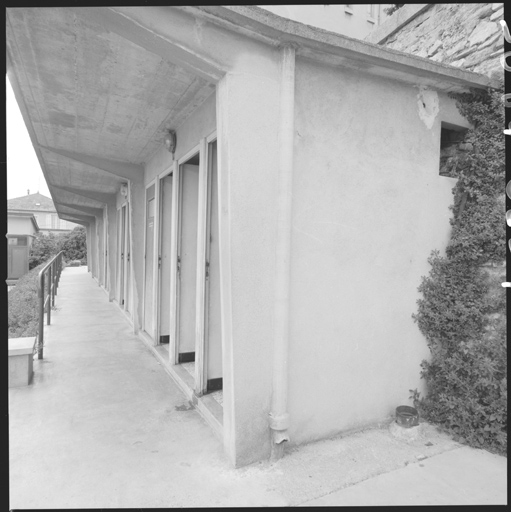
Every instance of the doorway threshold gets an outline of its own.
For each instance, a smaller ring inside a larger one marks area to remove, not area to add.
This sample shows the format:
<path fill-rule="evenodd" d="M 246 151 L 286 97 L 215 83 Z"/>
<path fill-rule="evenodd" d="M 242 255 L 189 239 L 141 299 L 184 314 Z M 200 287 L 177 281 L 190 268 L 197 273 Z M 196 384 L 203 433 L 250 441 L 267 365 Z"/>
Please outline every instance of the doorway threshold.
<path fill-rule="evenodd" d="M 193 390 L 195 382 L 194 376 L 185 369 L 182 364 L 175 365 L 171 365 L 169 359 L 169 352 L 167 347 L 163 345 L 153 345 L 149 343 L 149 337 L 141 336 L 139 331 L 138 336 L 162 365 L 181 390 L 198 411 L 205 420 L 212 428 L 219 439 L 223 442 L 223 407 L 212 395 L 212 393 L 204 395 L 200 397 L 196 396 Z"/>
<path fill-rule="evenodd" d="M 219 404 L 223 406 L 223 390 L 221 389 L 209 393 L 209 397 L 210 396 L 216 400 Z"/>

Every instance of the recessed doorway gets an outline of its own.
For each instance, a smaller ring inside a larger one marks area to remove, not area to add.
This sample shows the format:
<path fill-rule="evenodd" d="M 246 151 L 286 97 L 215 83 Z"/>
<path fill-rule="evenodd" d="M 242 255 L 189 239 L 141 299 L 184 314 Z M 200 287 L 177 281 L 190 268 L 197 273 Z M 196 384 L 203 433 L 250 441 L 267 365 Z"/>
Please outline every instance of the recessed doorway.
<path fill-rule="evenodd" d="M 158 227 L 159 231 L 158 244 L 158 296 L 157 301 L 158 317 L 157 324 L 158 328 L 157 335 L 158 343 L 168 350 L 170 338 L 170 323 L 171 307 L 170 303 L 171 285 L 171 253 L 172 231 L 172 213 L 173 175 L 169 174 L 160 178 L 159 187 L 159 220 Z"/>
<path fill-rule="evenodd" d="M 178 296 L 177 319 L 177 363 L 182 365 L 193 376 L 195 369 L 196 312 L 197 264 L 198 213 L 199 203 L 199 175 L 200 157 L 198 152 L 179 166 L 179 218 L 177 264 L 177 290 Z"/>

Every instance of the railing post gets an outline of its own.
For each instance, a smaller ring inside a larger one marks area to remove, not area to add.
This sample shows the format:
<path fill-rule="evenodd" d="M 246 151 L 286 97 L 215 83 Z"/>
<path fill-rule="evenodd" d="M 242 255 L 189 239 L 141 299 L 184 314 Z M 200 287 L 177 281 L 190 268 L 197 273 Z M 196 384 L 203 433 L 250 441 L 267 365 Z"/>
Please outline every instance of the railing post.
<path fill-rule="evenodd" d="M 38 359 L 43 359 L 44 329 L 44 317 L 46 312 L 47 318 L 47 325 L 51 324 L 51 310 L 55 303 L 55 298 L 62 269 L 62 253 L 59 253 L 40 271 L 38 281 L 39 313 L 38 344 Z"/>
<path fill-rule="evenodd" d="M 52 266 L 51 264 L 48 268 L 48 274 L 49 272 L 48 279 L 48 295 L 47 314 L 47 325 L 50 325 L 51 321 L 51 293 L 52 273 Z"/>
<path fill-rule="evenodd" d="M 61 269 L 61 261 L 62 255 L 60 252 L 57 258 L 57 260 L 56 267 L 57 265 L 56 284 L 54 292 L 54 295 L 57 295 L 58 285 L 60 279 Z"/>
<path fill-rule="evenodd" d="M 55 264 L 54 266 L 55 260 L 51 265 L 51 280 L 50 295 L 50 299 L 51 307 L 50 309 L 54 307 L 54 302 L 55 274 Z"/>
<path fill-rule="evenodd" d="M 39 281 L 39 291 L 38 289 L 39 297 L 39 316 L 38 349 L 38 359 L 43 359 L 43 354 L 44 332 L 44 288 L 45 282 L 44 277 L 44 273 L 41 273 Z"/>

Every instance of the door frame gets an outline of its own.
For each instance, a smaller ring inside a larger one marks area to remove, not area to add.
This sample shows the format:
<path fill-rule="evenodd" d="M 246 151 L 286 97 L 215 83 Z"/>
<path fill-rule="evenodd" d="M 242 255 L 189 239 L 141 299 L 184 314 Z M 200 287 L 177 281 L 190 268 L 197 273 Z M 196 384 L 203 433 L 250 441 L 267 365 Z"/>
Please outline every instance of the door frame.
<path fill-rule="evenodd" d="M 126 208 L 125 215 L 125 221 L 124 236 L 125 240 L 124 249 L 125 258 L 124 273 L 124 310 L 128 313 L 130 318 L 133 320 L 132 304 L 133 290 L 133 270 L 132 255 L 133 253 L 131 220 L 132 216 L 131 211 L 131 202 L 128 198 L 124 204 Z M 130 186 L 128 183 L 128 197 L 130 197 Z"/>
<path fill-rule="evenodd" d="M 180 266 L 181 224 L 182 190 L 181 166 L 197 154 L 199 154 L 199 160 L 202 161 L 201 149 L 201 145 L 197 144 L 184 155 L 176 161 L 174 161 L 173 176 L 172 201 L 171 242 L 171 262 L 170 277 L 171 281 L 170 300 L 170 323 L 169 358 L 172 365 L 179 364 L 179 324 L 180 302 Z"/>
<path fill-rule="evenodd" d="M 180 296 L 180 272 L 182 213 L 182 165 L 186 164 L 194 155 L 199 154 L 199 167 L 197 237 L 196 291 L 195 344 L 195 380 L 194 393 L 199 396 L 207 392 L 207 355 L 208 347 L 207 332 L 208 292 L 207 268 L 210 247 L 208 235 L 210 233 L 211 187 L 209 144 L 217 140 L 217 133 L 215 129 L 209 136 L 201 138 L 198 144 L 191 149 L 183 156 L 174 162 L 172 170 L 167 169 L 158 176 L 159 180 L 171 174 L 173 175 L 172 200 L 170 278 L 170 323 L 169 358 L 172 365 L 178 364 L 179 358 L 179 318 Z M 158 243 L 157 250 L 158 254 L 161 247 L 161 234 L 158 230 Z M 160 205 L 158 211 L 160 216 Z"/>
<path fill-rule="evenodd" d="M 154 197 L 155 205 L 155 213 L 153 243 L 153 300 L 154 300 L 155 278 L 155 268 L 157 264 L 157 260 L 155 260 L 156 253 L 155 248 L 157 240 L 157 236 L 155 236 L 157 232 L 157 209 L 158 205 L 157 202 L 158 192 L 157 179 L 155 178 L 145 186 L 144 193 L 144 241 L 143 252 L 144 250 L 143 267 L 142 314 L 142 330 L 152 338 L 155 345 L 157 341 L 154 339 L 155 331 L 155 315 L 154 302 L 153 303 L 153 309 L 151 313 L 153 318 L 152 333 L 147 332 L 146 327 L 146 277 L 147 255 L 147 211 L 148 209 L 147 192 L 150 187 L 154 185 L 155 187 Z"/>
<path fill-rule="evenodd" d="M 163 191 L 162 180 L 170 176 L 174 178 L 175 162 L 156 177 L 158 193 L 156 206 L 157 210 L 157 224 L 158 230 L 156 234 L 156 245 L 157 265 L 155 293 L 154 297 L 155 311 L 155 344 L 160 345 L 161 327 L 160 309 L 161 295 L 161 260 L 162 238 L 162 228 L 163 224 L 162 219 L 163 208 L 162 195 Z M 172 248 L 173 203 L 171 209 L 171 249 L 170 251 L 171 257 L 170 263 L 171 265 L 170 275 L 172 283 L 172 258 L 173 253 Z M 171 199 L 173 201 L 174 191 L 174 180 L 173 182 L 172 194 Z M 173 315 L 170 307 L 169 309 L 169 315 Z M 170 292 L 172 295 L 172 284 L 170 286 Z"/>
<path fill-rule="evenodd" d="M 123 295 L 124 291 L 123 287 L 124 283 L 124 264 L 123 257 L 124 259 L 123 244 L 123 231 L 124 227 L 122 210 L 124 205 L 119 206 L 121 207 L 116 208 L 117 222 L 117 254 L 116 277 L 116 299 L 120 307 L 123 307 L 122 300 Z"/>
<path fill-rule="evenodd" d="M 106 290 L 110 291 L 110 287 L 108 281 L 108 238 L 108 205 L 103 206 L 103 228 L 104 248 L 103 252 L 104 260 L 104 281 L 103 285 Z"/>
<path fill-rule="evenodd" d="M 118 284 L 117 289 L 117 298 L 119 306 L 125 311 L 130 311 L 128 308 L 128 287 L 130 284 L 128 281 L 128 268 L 131 262 L 128 256 L 130 248 L 128 246 L 129 216 L 129 202 L 126 201 L 117 208 L 118 222 L 118 234 L 117 238 L 118 256 L 117 260 L 118 264 L 117 279 Z"/>
<path fill-rule="evenodd" d="M 211 143 L 217 141 L 217 133 L 216 130 L 206 138 L 207 176 L 207 192 L 206 215 L 206 233 L 205 237 L 206 243 L 205 261 L 208 266 L 208 276 L 210 271 L 211 251 L 211 218 L 212 196 L 211 156 L 209 149 Z M 202 372 L 203 376 L 202 379 L 203 393 L 207 393 L 208 381 L 208 365 L 209 343 L 209 289 L 210 281 L 209 277 L 205 280 L 204 301 L 204 364 Z M 216 168 L 218 186 L 218 141 L 217 143 L 217 163 Z M 218 207 L 220 207 L 219 201 L 217 200 Z M 220 281 L 218 285 L 220 286 Z"/>
<path fill-rule="evenodd" d="M 201 150 L 199 186 L 199 207 L 197 251 L 197 270 L 196 315 L 195 394 L 200 397 L 207 392 L 208 358 L 209 341 L 208 336 L 209 289 L 210 232 L 211 204 L 211 174 L 209 146 L 217 137 L 216 130 L 200 141 Z"/>

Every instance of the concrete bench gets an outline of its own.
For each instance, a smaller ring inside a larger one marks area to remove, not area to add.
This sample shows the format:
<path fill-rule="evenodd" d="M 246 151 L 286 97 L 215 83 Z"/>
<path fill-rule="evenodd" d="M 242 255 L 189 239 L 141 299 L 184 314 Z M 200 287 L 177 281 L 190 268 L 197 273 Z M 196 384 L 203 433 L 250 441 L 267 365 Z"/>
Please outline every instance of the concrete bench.
<path fill-rule="evenodd" d="M 31 383 L 33 375 L 33 353 L 36 337 L 25 337 L 21 338 L 8 339 L 8 355 L 9 377 L 9 388 L 16 387 L 26 386 Z"/>

